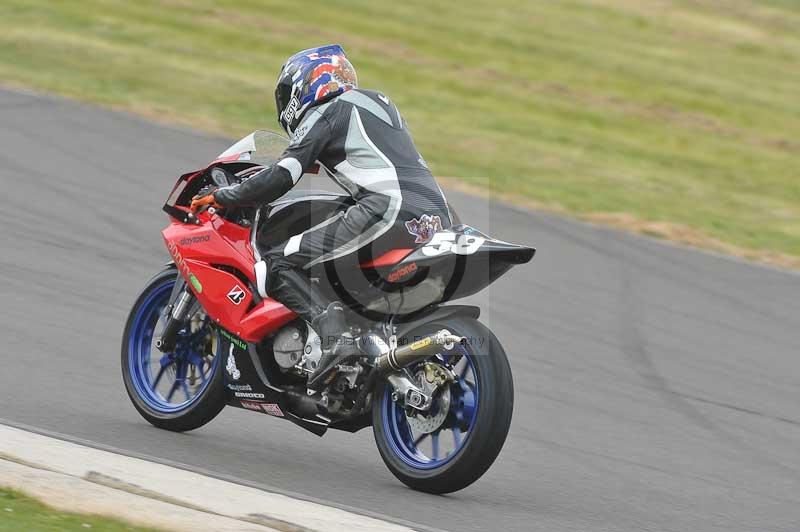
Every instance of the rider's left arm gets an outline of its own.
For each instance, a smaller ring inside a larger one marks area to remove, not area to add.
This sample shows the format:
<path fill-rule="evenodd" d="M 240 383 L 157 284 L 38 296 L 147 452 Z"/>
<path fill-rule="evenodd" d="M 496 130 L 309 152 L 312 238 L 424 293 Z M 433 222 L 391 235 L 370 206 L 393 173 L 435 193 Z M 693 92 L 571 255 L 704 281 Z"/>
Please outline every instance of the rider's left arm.
<path fill-rule="evenodd" d="M 221 188 L 214 192 L 214 200 L 225 207 L 260 205 L 274 200 L 283 195 L 295 185 L 305 171 L 312 167 L 331 139 L 331 126 L 327 117 L 320 111 L 312 109 L 309 115 L 301 124 L 287 149 L 275 164 L 259 172 L 240 184 Z"/>

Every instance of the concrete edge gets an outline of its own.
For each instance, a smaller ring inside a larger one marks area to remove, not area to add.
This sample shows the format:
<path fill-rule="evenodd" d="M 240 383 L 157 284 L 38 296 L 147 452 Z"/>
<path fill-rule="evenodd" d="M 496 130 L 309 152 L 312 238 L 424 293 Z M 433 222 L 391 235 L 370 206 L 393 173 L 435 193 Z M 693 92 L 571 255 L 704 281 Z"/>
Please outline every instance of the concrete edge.
<path fill-rule="evenodd" d="M 87 447 L 163 465 L 182 470 L 196 473 L 215 479 L 266 492 L 284 495 L 294 499 L 305 501 L 343 510 L 347 512 L 397 524 L 419 532 L 446 532 L 442 529 L 383 514 L 378 511 L 372 511 L 361 507 L 321 498 L 290 490 L 277 486 L 241 478 L 228 474 L 218 472 L 194 465 L 185 464 L 174 460 L 129 450 L 98 442 L 42 428 L 0 417 L 0 424 L 27 432 Z"/>
<path fill-rule="evenodd" d="M 118 519 L 130 524 L 180 532 L 193 532 L 197 530 L 241 531 L 275 531 L 279 529 L 270 528 L 171 504 L 167 502 L 147 498 L 61 473 L 34 467 L 0 457 L 0 486 L 16 490 L 34 498 L 59 511 L 103 516 Z"/>
<path fill-rule="evenodd" d="M 408 532 L 412 528 L 332 507 L 217 479 L 194 472 L 77 444 L 0 424 L 0 485 L 26 493 L 59 510 L 108 516 L 139 525 L 178 531 L 221 530 L 300 532 L 323 531 L 363 531 Z"/>

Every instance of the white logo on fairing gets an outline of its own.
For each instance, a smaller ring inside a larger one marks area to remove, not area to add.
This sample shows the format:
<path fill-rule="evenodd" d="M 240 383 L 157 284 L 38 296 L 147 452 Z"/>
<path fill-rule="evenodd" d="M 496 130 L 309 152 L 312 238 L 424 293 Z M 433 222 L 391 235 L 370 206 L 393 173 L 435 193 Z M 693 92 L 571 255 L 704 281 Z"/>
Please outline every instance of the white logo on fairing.
<path fill-rule="evenodd" d="M 389 99 L 384 95 L 379 93 L 377 96 L 384 104 L 389 105 Z"/>
<path fill-rule="evenodd" d="M 232 353 L 233 349 L 233 346 L 231 346 L 231 352 L 228 356 L 226 366 L 226 370 L 233 380 L 239 380 L 241 374 L 236 365 L 235 359 Z"/>
<path fill-rule="evenodd" d="M 234 396 L 238 398 L 259 399 L 264 399 L 265 397 L 266 396 L 262 393 L 246 393 L 234 392 Z"/>
<path fill-rule="evenodd" d="M 423 255 L 430 257 L 437 256 L 447 252 L 451 252 L 460 255 L 469 255 L 475 253 L 487 239 L 479 236 L 462 234 L 460 235 L 450 232 L 437 232 L 433 236 L 428 244 L 421 248 Z"/>

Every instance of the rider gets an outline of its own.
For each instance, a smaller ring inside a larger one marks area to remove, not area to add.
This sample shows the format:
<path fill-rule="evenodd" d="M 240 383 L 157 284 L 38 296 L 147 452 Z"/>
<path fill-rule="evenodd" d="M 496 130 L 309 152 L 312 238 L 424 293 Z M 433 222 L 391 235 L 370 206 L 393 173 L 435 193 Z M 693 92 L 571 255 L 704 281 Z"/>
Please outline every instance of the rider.
<path fill-rule="evenodd" d="M 309 380 L 308 387 L 318 389 L 328 382 L 337 366 L 359 354 L 352 341 L 344 336 L 347 331 L 342 303 L 328 300 L 311 281 L 307 270 L 316 264 L 352 256 L 366 246 L 373 246 L 386 239 L 402 237 L 413 242 L 425 241 L 434 232 L 450 226 L 451 220 L 446 200 L 414 144 L 405 122 L 392 102 L 382 93 L 358 88 L 355 70 L 338 44 L 301 51 L 289 58 L 281 70 L 275 91 L 278 121 L 291 138 L 290 145 L 275 164 L 262 170 L 240 184 L 220 188 L 194 198 L 192 210 L 208 205 L 223 207 L 262 205 L 279 198 L 295 185 L 302 175 L 318 164 L 356 203 L 313 227 L 262 253 L 269 267 L 269 294 L 311 324 L 323 340 L 323 354 L 318 367 Z"/>

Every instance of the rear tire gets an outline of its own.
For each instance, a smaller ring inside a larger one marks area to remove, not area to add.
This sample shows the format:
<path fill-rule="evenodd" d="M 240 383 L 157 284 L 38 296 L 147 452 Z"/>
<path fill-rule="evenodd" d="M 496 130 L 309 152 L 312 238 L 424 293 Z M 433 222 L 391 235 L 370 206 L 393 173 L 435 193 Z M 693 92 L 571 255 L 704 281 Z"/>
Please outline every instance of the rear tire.
<path fill-rule="evenodd" d="M 467 352 L 477 383 L 477 410 L 472 416 L 474 420 L 460 447 L 453 450 L 453 456 L 448 456 L 443 460 L 418 461 L 413 452 L 409 453 L 408 440 L 404 443 L 398 441 L 397 423 L 391 422 L 391 417 L 397 415 L 396 405 L 390 403 L 391 385 L 384 381 L 379 382 L 373 397 L 373 432 L 377 446 L 382 458 L 389 469 L 398 479 L 413 489 L 429 493 L 440 494 L 461 490 L 474 482 L 486 472 L 498 455 L 505 441 L 510 425 L 513 409 L 513 382 L 510 367 L 505 353 L 497 338 L 482 324 L 472 318 L 458 317 L 444 322 L 427 324 L 412 332 L 408 336 L 426 334 L 446 328 L 454 334 L 473 339 L 485 339 L 482 346 L 477 343 L 468 346 Z M 440 448 L 437 437 L 436 449 Z"/>
<path fill-rule="evenodd" d="M 218 415 L 225 405 L 225 392 L 222 365 L 219 360 L 220 355 L 217 351 L 214 356 L 215 362 L 209 370 L 208 381 L 202 384 L 197 396 L 191 400 L 187 400 L 185 406 L 178 405 L 173 408 L 167 403 L 162 404 L 152 390 L 147 390 L 148 380 L 152 375 L 143 376 L 147 370 L 142 367 L 140 357 L 149 344 L 148 335 L 151 339 L 158 319 L 152 315 L 157 308 L 166 304 L 178 275 L 174 268 L 170 267 L 162 271 L 151 279 L 141 293 L 129 314 L 123 337 L 121 353 L 121 362 L 123 378 L 127 393 L 136 409 L 144 419 L 156 427 L 171 431 L 182 432 L 191 430 L 201 427 Z M 210 333 L 217 336 L 216 344 L 218 348 L 221 344 L 218 331 L 214 330 Z"/>

